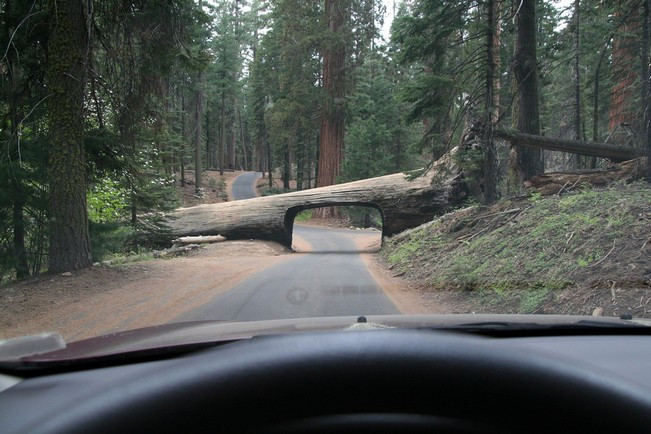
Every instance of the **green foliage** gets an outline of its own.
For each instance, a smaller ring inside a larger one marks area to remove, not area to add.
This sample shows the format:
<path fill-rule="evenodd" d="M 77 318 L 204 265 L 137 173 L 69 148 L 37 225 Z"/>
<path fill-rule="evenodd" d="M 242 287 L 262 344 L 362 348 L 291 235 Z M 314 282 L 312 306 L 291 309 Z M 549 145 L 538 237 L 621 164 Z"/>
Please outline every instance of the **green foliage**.
<path fill-rule="evenodd" d="M 290 189 L 281 188 L 279 187 L 274 187 L 268 188 L 270 187 L 266 187 L 262 189 L 261 190 L 261 196 L 268 196 L 287 193 L 291 191 Z"/>
<path fill-rule="evenodd" d="M 440 1 L 415 2 L 410 9 L 402 8 L 392 27 L 392 40 L 398 48 L 400 63 L 414 65 L 418 68 L 411 82 L 404 86 L 400 94 L 404 100 L 412 103 L 407 119 L 412 122 L 426 117 L 447 122 L 448 108 L 457 92 L 473 91 L 465 87 L 464 72 L 467 67 L 466 62 L 472 63 L 477 60 L 467 57 L 472 48 L 466 51 L 464 46 L 453 42 L 460 31 L 469 29 L 472 17 L 473 1 Z M 470 41 L 473 35 L 468 35 Z"/>
<path fill-rule="evenodd" d="M 313 216 L 314 212 L 313 210 L 305 210 L 298 213 L 295 218 L 295 222 L 305 222 L 311 220 Z"/>
<path fill-rule="evenodd" d="M 92 222 L 99 223 L 117 222 L 126 220 L 129 209 L 129 201 L 128 190 L 123 187 L 117 182 L 107 178 L 100 183 L 93 185 L 87 195 L 88 212 L 89 218 Z"/>
<path fill-rule="evenodd" d="M 119 222 L 95 222 L 91 220 L 89 223 L 89 228 L 91 243 L 91 249 L 93 261 L 96 262 L 106 260 L 117 254 L 123 254 L 128 252 L 127 243 L 133 236 L 133 229 Z"/>
<path fill-rule="evenodd" d="M 345 138 L 346 146 L 342 167 L 341 181 L 350 181 L 379 176 L 411 169 L 417 164 L 414 156 L 417 131 L 413 128 L 405 127 L 402 118 L 404 103 L 397 101 L 395 78 L 392 74 L 391 60 L 380 53 L 372 53 L 365 64 L 357 70 L 358 81 L 355 92 L 349 97 L 349 113 L 350 123 L 347 129 Z"/>

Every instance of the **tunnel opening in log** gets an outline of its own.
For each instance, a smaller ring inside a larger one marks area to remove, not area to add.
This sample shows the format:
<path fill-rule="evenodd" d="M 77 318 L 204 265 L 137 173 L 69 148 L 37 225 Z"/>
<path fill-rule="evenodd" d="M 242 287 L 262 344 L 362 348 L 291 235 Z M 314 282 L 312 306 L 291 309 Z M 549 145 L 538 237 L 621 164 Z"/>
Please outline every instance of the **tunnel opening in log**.
<path fill-rule="evenodd" d="M 315 203 L 289 208 L 285 214 L 284 223 L 286 235 L 293 250 L 300 252 L 308 252 L 323 253 L 327 252 L 342 253 L 376 252 L 380 249 L 384 238 L 385 218 L 382 208 L 374 203 L 361 202 L 357 203 L 339 202 Z M 315 216 L 317 208 L 337 206 L 340 218 L 332 219 L 322 219 Z M 330 241 L 338 238 L 338 242 Z"/>

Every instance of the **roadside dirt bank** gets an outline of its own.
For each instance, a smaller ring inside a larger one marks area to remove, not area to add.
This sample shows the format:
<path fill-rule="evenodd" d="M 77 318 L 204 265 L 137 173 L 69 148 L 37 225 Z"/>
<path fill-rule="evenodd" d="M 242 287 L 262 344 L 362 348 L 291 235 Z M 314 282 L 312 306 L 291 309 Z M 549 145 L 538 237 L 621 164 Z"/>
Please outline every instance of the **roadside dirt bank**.
<path fill-rule="evenodd" d="M 290 258 L 288 251 L 275 243 L 255 241 L 234 241 L 211 245 L 182 257 L 139 262 L 123 266 L 102 266 L 75 272 L 71 276 L 46 275 L 0 287 L 0 339 L 48 331 L 59 331 L 68 342 L 94 336 L 169 322 L 175 317 L 200 305 L 216 295 L 224 292 L 249 276 Z"/>

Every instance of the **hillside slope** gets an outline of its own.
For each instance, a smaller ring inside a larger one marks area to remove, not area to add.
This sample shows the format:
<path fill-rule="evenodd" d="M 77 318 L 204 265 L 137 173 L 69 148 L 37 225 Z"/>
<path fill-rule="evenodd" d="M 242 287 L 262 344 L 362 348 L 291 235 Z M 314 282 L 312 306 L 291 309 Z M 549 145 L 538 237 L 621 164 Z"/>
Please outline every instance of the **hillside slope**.
<path fill-rule="evenodd" d="M 543 313 L 623 315 L 629 313 L 636 317 L 651 317 L 651 186 L 645 182 L 628 185 L 618 185 L 603 189 L 587 189 L 563 196 L 543 197 L 537 194 L 527 198 L 504 200 L 490 207 L 473 206 L 450 213 L 412 230 L 401 233 L 386 242 L 381 256 L 392 273 L 407 278 L 428 303 L 451 305 L 455 312 Z"/>

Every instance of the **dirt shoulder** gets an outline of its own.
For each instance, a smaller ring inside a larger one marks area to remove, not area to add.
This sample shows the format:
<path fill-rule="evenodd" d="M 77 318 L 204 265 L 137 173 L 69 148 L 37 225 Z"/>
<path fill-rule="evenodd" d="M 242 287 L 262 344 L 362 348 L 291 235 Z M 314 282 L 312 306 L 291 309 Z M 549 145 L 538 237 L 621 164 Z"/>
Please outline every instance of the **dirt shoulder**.
<path fill-rule="evenodd" d="M 178 316 L 204 303 L 213 297 L 226 291 L 248 277 L 292 257 L 287 250 L 275 243 L 255 241 L 232 241 L 211 245 L 182 257 L 133 263 L 125 266 L 95 267 L 73 273 L 69 276 L 56 276 L 46 275 L 5 286 L 0 292 L 0 339 L 48 331 L 58 331 L 69 341 L 136 328 L 171 322 Z"/>

